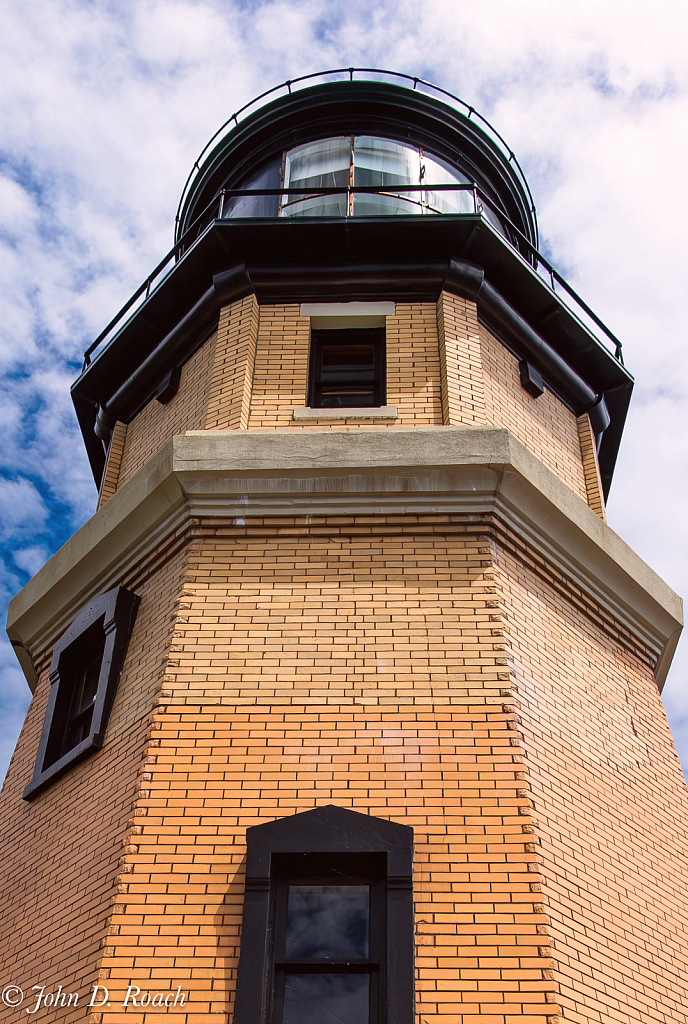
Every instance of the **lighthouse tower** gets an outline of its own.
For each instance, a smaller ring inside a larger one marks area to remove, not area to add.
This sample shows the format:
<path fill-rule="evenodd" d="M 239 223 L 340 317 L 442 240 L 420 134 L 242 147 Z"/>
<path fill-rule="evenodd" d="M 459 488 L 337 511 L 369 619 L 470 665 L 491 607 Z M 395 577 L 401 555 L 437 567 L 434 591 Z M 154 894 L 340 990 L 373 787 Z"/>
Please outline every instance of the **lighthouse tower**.
<path fill-rule="evenodd" d="M 236 114 L 195 163 L 180 203 L 174 248 L 90 349 L 72 395 L 99 493 L 97 512 L 12 601 L 7 628 L 34 696 L 0 798 L 3 996 L 6 1020 L 213 1024 L 638 1024 L 688 1021 L 688 796 L 659 696 L 683 621 L 680 600 L 606 524 L 605 506 L 633 383 L 615 338 L 539 252 L 534 204 L 517 160 L 497 133 L 470 108 L 413 78 L 349 72 L 289 83 Z"/>

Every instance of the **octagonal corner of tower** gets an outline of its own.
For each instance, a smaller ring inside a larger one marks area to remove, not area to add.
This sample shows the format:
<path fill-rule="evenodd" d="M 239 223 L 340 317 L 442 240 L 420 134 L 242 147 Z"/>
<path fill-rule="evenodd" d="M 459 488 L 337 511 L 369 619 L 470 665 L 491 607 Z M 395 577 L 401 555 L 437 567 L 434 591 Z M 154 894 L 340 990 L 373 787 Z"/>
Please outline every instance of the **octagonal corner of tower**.
<path fill-rule="evenodd" d="M 530 561 L 565 581 L 567 601 L 583 595 L 597 623 L 614 621 L 647 647 L 646 654 L 661 689 L 682 625 L 682 601 L 608 526 L 600 515 L 508 429 L 490 424 L 399 427 L 394 420 L 380 428 L 352 426 L 353 410 L 337 429 L 193 429 L 169 439 L 100 509 L 11 602 L 7 632 L 22 652 L 48 648 L 87 600 L 151 562 L 156 566 L 170 543 L 175 551 L 220 535 L 253 537 L 257 546 L 271 529 L 280 536 L 357 534 L 372 528 L 378 536 L 478 533 Z M 496 548 L 489 547 L 485 564 L 497 566 Z"/>
<path fill-rule="evenodd" d="M 558 1014 L 587 1023 L 653 1015 L 660 1004 L 669 1019 L 688 1022 L 688 798 L 659 695 L 682 627 L 682 601 L 606 524 L 606 501 L 633 383 L 617 340 L 539 251 L 534 203 L 519 163 L 500 135 L 471 108 L 416 79 L 370 80 L 350 70 L 292 84 L 232 117 L 197 160 L 180 202 L 174 247 L 89 349 L 72 395 L 99 492 L 96 512 L 9 605 L 8 631 L 34 695 L 1 797 L 6 833 L 8 952 L 20 989 L 97 1010 L 104 1024 L 173 1007 L 209 1024 L 302 1024 L 324 1010 L 347 1024 L 413 1024 L 414 1020 L 550 1024 Z"/>

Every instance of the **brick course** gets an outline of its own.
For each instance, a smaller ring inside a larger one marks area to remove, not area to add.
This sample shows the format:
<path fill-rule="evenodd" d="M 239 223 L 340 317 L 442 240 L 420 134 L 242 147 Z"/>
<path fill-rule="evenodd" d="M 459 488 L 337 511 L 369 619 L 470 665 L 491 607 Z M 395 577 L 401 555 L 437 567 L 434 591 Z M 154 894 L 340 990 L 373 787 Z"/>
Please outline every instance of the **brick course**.
<path fill-rule="evenodd" d="M 411 824 L 415 829 L 418 1021 L 547 1024 L 554 1011 L 547 933 L 526 788 L 526 770 L 511 703 L 503 640 L 497 619 L 491 540 L 480 526 L 449 525 L 444 518 L 341 519 L 304 529 L 303 522 L 254 522 L 250 529 L 206 523 L 207 538 L 193 543 L 160 705 L 148 750 L 146 783 L 137 805 L 139 832 L 131 841 L 125 889 L 118 894 L 102 970 L 112 993 L 129 982 L 163 991 L 180 984 L 191 993 L 188 1020 L 224 1021 L 233 999 L 241 918 L 246 827 L 328 802 Z M 122 1020 L 121 1013 L 107 1012 L 104 1024 Z"/>
<path fill-rule="evenodd" d="M 535 400 L 520 385 L 517 359 L 481 325 L 480 338 L 487 423 L 507 428 L 550 469 L 577 494 L 587 502 L 588 496 L 582 462 L 581 449 L 576 416 L 548 390 Z"/>
<path fill-rule="evenodd" d="M 476 303 L 448 293 L 441 293 L 437 305 L 437 317 L 440 354 L 443 422 L 448 425 L 483 425 L 489 422 L 486 411 L 480 337 Z"/>
<path fill-rule="evenodd" d="M 26 1014 L 33 985 L 46 985 L 46 991 L 55 991 L 60 983 L 66 992 L 79 992 L 81 1002 L 87 1001 L 96 979 L 122 858 L 134 825 L 133 814 L 138 774 L 144 766 L 155 692 L 160 688 L 179 588 L 180 554 L 166 553 L 164 566 L 124 582 L 139 593 L 142 599 L 110 719 L 105 747 L 93 754 L 28 804 L 22 798 L 23 788 L 31 778 L 47 701 L 50 652 L 37 656 L 42 665 L 40 679 L 0 795 L 0 831 L 3 836 L 3 855 L 0 859 L 0 899 L 3 909 L 0 925 L 0 942 L 3 982 L 18 985 L 27 993 L 27 1003 L 14 1011 L 3 1006 L 3 1020 L 10 1024 L 29 1019 Z M 83 1021 L 86 1017 L 83 1006 L 60 1011 L 59 1022 Z"/>
<path fill-rule="evenodd" d="M 395 316 L 387 318 L 387 404 L 397 406 L 398 419 L 391 421 L 370 418 L 362 422 L 355 419 L 340 421 L 293 421 L 293 408 L 306 406 L 308 379 L 308 360 L 310 341 L 310 319 L 299 316 L 299 305 L 261 307 L 255 370 L 249 429 L 274 429 L 283 428 L 332 430 L 438 424 L 442 423 L 439 353 L 435 307 L 434 303 L 397 304 Z"/>
<path fill-rule="evenodd" d="M 601 480 L 595 440 L 588 413 L 584 413 L 577 421 L 588 504 L 599 517 L 606 521 L 605 503 Z"/>
<path fill-rule="evenodd" d="M 249 425 L 250 429 L 267 429 L 292 426 L 292 411 L 295 406 L 305 406 L 306 402 L 310 324 L 309 318 L 299 316 L 299 305 L 261 307 Z"/>
<path fill-rule="evenodd" d="M 688 802 L 685 785 L 650 664 L 621 643 L 509 553 L 500 549 L 496 568 L 507 633 L 511 671 L 518 693 L 546 895 L 563 1017 L 581 1024 L 641 1024 L 688 1021 Z"/>
<path fill-rule="evenodd" d="M 98 509 L 114 495 L 119 485 L 119 476 L 124 450 L 127 428 L 126 424 L 117 421 L 114 427 L 108 451 L 105 470 L 103 475 L 98 502 Z"/>
<path fill-rule="evenodd" d="M 259 313 L 255 296 L 249 296 L 221 310 L 219 321 L 210 381 L 208 407 L 204 425 L 209 429 L 247 429 L 248 424 L 255 366 Z"/>

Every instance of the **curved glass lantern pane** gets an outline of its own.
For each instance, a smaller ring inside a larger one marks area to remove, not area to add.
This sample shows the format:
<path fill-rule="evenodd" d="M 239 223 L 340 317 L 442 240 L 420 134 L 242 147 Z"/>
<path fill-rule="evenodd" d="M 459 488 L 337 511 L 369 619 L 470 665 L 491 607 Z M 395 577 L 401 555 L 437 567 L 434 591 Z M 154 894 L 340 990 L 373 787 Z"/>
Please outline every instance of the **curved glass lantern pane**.
<path fill-rule="evenodd" d="M 282 196 L 280 215 L 291 217 L 305 216 L 318 217 L 377 216 L 427 214 L 473 214 L 481 211 L 489 222 L 503 234 L 504 229 L 495 213 L 483 203 L 477 211 L 472 180 L 441 158 L 424 153 L 418 146 L 374 136 L 332 137 L 296 147 L 286 153 L 283 188 L 304 190 L 292 195 Z M 333 189 L 329 194 L 309 195 L 309 189 Z M 432 187 L 446 185 L 458 187 L 439 191 Z M 360 192 L 362 188 L 380 188 L 381 192 Z M 352 185 L 352 193 L 336 191 Z"/>
<path fill-rule="evenodd" d="M 420 153 L 418 148 L 386 139 L 363 136 L 354 138 L 353 161 L 353 185 L 388 188 L 394 194 L 394 186 L 420 185 Z M 410 215 L 422 212 L 421 196 L 417 191 L 390 195 L 354 193 L 353 202 L 353 214 L 357 216 L 394 215 Z"/>
<path fill-rule="evenodd" d="M 283 217 L 309 216 L 324 217 L 341 217 L 347 214 L 347 193 L 308 196 L 309 188 L 328 188 L 347 187 L 350 179 L 351 142 L 349 137 L 322 140 L 297 147 L 287 152 L 285 160 L 284 187 L 303 189 L 303 194 L 283 196 L 281 211 Z"/>
<path fill-rule="evenodd" d="M 435 191 L 431 190 L 431 185 L 471 185 L 470 179 L 438 158 L 423 154 L 422 163 L 422 182 L 428 186 L 428 191 L 423 193 L 423 200 L 429 213 L 443 213 L 454 214 L 475 213 L 473 189 L 450 191 Z"/>
<path fill-rule="evenodd" d="M 490 225 L 497 232 L 509 240 L 511 244 L 517 247 L 517 241 L 513 233 L 508 231 L 498 212 L 487 198 L 481 197 L 478 200 L 478 206 L 477 211 Z"/>
<path fill-rule="evenodd" d="M 281 216 L 294 218 L 302 216 L 313 217 L 347 217 L 347 193 L 334 194 L 322 195 L 305 198 L 290 196 L 284 199 L 281 210 Z"/>
<path fill-rule="evenodd" d="M 418 184 L 420 177 L 420 156 L 417 148 L 383 138 L 367 137 L 355 137 L 354 142 L 354 185 L 369 186 L 387 186 L 411 184 Z"/>
<path fill-rule="evenodd" d="M 222 216 L 226 219 L 250 217 L 277 217 L 279 209 L 279 195 L 232 196 L 225 201 Z M 246 189 L 280 189 L 281 157 L 278 156 L 263 164 L 242 181 L 241 188 Z"/>

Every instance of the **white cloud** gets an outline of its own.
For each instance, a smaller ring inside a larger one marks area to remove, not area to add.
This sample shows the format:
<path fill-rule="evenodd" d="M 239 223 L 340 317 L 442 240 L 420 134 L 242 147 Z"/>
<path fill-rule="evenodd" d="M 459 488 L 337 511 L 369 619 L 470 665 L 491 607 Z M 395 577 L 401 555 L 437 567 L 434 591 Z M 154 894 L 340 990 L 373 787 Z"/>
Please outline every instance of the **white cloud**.
<path fill-rule="evenodd" d="M 13 553 L 13 559 L 16 565 L 30 576 L 32 576 L 43 566 L 50 556 L 50 552 L 45 545 L 31 545 L 24 548 L 17 549 Z"/>
<path fill-rule="evenodd" d="M 39 492 L 31 482 L 24 478 L 10 480 L 0 478 L 0 538 L 4 541 L 10 541 L 15 538 L 30 535 L 42 529 L 48 516 L 48 509 Z"/>
<path fill-rule="evenodd" d="M 430 3 L 308 0 L 163 2 L 132 0 L 114 6 L 102 0 L 11 0 L 5 5 L 0 40 L 0 139 L 0 372 L 0 464 L 13 496 L 27 499 L 19 522 L 19 502 L 7 500 L 7 531 L 14 531 L 23 552 L 62 539 L 91 513 L 96 498 L 67 393 L 82 351 L 171 245 L 175 209 L 186 176 L 203 143 L 232 112 L 256 94 L 288 77 L 330 66 L 384 66 L 427 77 L 471 102 L 500 129 L 524 166 L 538 205 L 542 238 L 566 276 L 623 341 L 627 363 L 638 381 L 610 503 L 610 523 L 679 590 L 688 593 L 688 569 L 682 527 L 688 498 L 688 437 L 683 425 L 688 407 L 688 360 L 684 357 L 688 199 L 684 185 L 688 121 L 688 76 L 685 59 L 688 7 L 672 2 L 512 0 L 434 0 Z M 688 762 L 688 656 L 680 649 L 665 691 L 680 750 Z M 18 554 L 27 573 L 34 567 L 29 555 Z"/>

